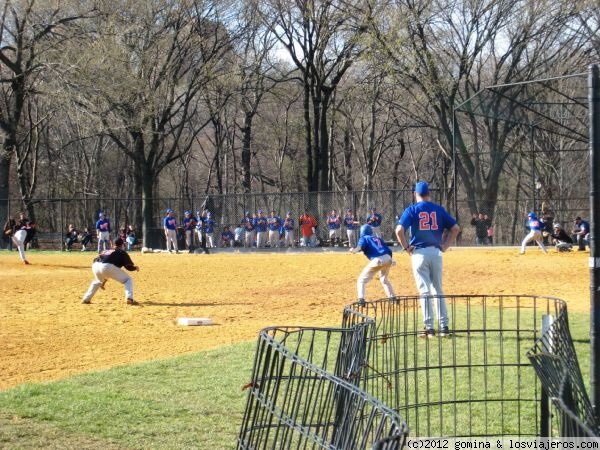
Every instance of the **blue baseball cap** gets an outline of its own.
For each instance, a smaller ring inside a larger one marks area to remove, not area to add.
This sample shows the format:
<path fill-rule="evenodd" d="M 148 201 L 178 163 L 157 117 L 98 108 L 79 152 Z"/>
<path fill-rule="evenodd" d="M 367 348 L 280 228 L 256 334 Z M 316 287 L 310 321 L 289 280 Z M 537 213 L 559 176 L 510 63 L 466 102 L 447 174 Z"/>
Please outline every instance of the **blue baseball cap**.
<path fill-rule="evenodd" d="M 262 214 L 264 212 L 260 209 L 256 212 L 258 212 L 258 214 Z"/>
<path fill-rule="evenodd" d="M 424 181 L 420 181 L 416 183 L 415 188 L 415 193 L 419 194 L 420 195 L 427 195 L 429 194 L 429 190 L 428 183 Z"/>
<path fill-rule="evenodd" d="M 168 213 L 172 213 L 173 212 L 172 209 L 170 209 L 170 208 L 166 210 L 167 215 Z"/>
<path fill-rule="evenodd" d="M 537 217 L 535 212 L 530 212 L 528 215 L 529 218 L 535 218 Z"/>
<path fill-rule="evenodd" d="M 100 211 L 99 213 L 99 217 L 103 217 L 105 215 L 104 212 Z"/>
<path fill-rule="evenodd" d="M 370 225 L 366 224 L 365 224 L 361 226 L 360 231 L 360 236 L 368 236 L 372 235 L 372 228 Z"/>
<path fill-rule="evenodd" d="M 185 211 L 184 212 L 185 215 L 189 215 L 192 213 L 188 210 L 187 210 Z"/>

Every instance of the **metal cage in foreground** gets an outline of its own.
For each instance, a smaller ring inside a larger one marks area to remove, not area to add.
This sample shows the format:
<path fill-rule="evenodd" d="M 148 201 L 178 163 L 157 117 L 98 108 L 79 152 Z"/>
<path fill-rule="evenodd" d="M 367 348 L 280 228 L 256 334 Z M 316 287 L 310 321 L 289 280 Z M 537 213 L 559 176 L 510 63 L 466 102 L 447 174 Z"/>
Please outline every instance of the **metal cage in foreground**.
<path fill-rule="evenodd" d="M 448 337 L 421 338 L 422 323 L 419 297 L 402 297 L 394 301 L 384 299 L 368 303 L 364 306 L 352 305 L 345 308 L 341 329 L 269 328 L 260 333 L 251 385 L 238 444 L 241 449 L 327 448 L 332 449 L 401 448 L 407 437 L 407 425 L 410 438 L 435 437 L 495 439 L 505 437 L 532 439 L 539 437 L 574 436 L 594 437 L 598 434 L 569 331 L 565 301 L 547 297 L 503 296 L 446 296 L 452 334 Z"/>
<path fill-rule="evenodd" d="M 343 379 L 344 374 L 354 373 L 364 363 L 365 341 L 366 335 L 371 333 L 373 322 L 367 319 L 362 323 L 347 329 L 324 329 L 289 327 L 275 327 L 262 330 L 259 336 L 252 379 L 238 443 L 239 449 L 287 449 L 291 448 L 362 449 L 390 450 L 403 448 L 408 429 L 398 414 L 356 386 L 351 378 Z"/>
<path fill-rule="evenodd" d="M 561 436 L 569 435 L 567 422 L 573 418 L 589 425 L 589 404 L 568 327 L 566 303 L 559 299 L 531 296 L 446 296 L 452 334 L 448 337 L 423 338 L 419 336 L 422 326 L 419 297 L 405 297 L 394 303 L 386 299 L 373 302 L 360 309 L 356 304 L 344 310 L 344 327 L 352 327 L 366 319 L 375 321 L 374 333 L 367 338 L 366 360 L 360 378 L 360 386 L 400 414 L 408 424 L 410 437 L 478 437 L 483 438 Z M 575 394 L 576 402 L 560 397 L 560 391 L 548 387 L 548 377 L 539 376 L 542 365 L 546 374 L 555 380 L 557 370 L 562 376 L 563 388 Z M 570 414 L 550 414 L 545 389 L 552 396 L 555 409 L 563 399 Z M 553 367 L 535 358 L 537 347 L 545 349 L 545 355 L 558 363 Z M 553 336 L 552 346 L 548 342 L 548 336 Z M 544 328 L 544 323 L 552 324 Z"/>

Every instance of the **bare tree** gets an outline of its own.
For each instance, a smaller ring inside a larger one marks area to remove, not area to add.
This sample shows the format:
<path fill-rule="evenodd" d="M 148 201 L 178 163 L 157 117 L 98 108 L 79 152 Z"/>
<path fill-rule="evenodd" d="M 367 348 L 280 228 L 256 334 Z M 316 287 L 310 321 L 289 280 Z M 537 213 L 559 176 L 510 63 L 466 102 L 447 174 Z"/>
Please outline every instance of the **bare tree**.
<path fill-rule="evenodd" d="M 344 2 L 336 0 L 301 0 L 290 2 L 282 0 L 264 0 L 261 4 L 261 14 L 265 23 L 288 53 L 299 74 L 298 79 L 302 85 L 304 94 L 303 111 L 305 124 L 306 172 L 307 187 L 309 191 L 330 190 L 328 113 L 335 91 L 349 69 L 365 50 L 364 44 L 361 40 L 367 30 L 366 24 L 370 21 L 373 13 L 370 9 L 358 10 L 353 2 Z"/>
<path fill-rule="evenodd" d="M 390 14 L 375 27 L 375 38 L 390 64 L 396 69 L 398 83 L 406 89 L 412 104 L 406 111 L 417 119 L 435 125 L 444 139 L 445 153 L 450 156 L 454 137 L 457 152 L 456 167 L 471 210 L 493 211 L 498 195 L 499 178 L 511 149 L 506 140 L 515 126 L 492 113 L 501 110 L 504 104 L 503 95 L 518 96 L 521 91 L 517 89 L 499 89 L 495 101 L 488 105 L 491 114 L 481 125 L 474 114 L 467 113 L 467 120 L 453 123 L 453 108 L 467 99 L 487 85 L 498 85 L 540 77 L 566 66 L 584 46 L 584 41 L 574 24 L 574 6 L 559 0 L 547 0 L 533 3 L 514 0 L 436 1 L 393 0 L 390 4 Z M 511 110 L 504 110 L 505 116 L 511 114 Z"/>
<path fill-rule="evenodd" d="M 9 177 L 12 157 L 17 154 L 17 173 L 21 195 L 24 202 L 29 209 L 29 214 L 34 214 L 30 204 L 34 175 L 30 157 L 35 156 L 38 141 L 31 133 L 39 129 L 44 118 L 33 111 L 28 111 L 28 106 L 39 104 L 33 98 L 43 94 L 41 87 L 45 73 L 53 62 L 53 57 L 68 37 L 66 33 L 69 26 L 85 16 L 59 3 L 53 8 L 36 4 L 35 0 L 5 0 L 0 19 L 0 130 L 4 136 L 0 152 L 0 217 L 5 217 L 7 210 L 7 200 L 10 194 Z"/>
<path fill-rule="evenodd" d="M 133 161 L 135 181 L 142 199 L 143 239 L 151 245 L 149 233 L 153 223 L 153 209 L 154 187 L 162 170 L 174 161 L 183 157 L 192 147 L 198 134 L 206 123 L 199 119 L 199 94 L 221 63 L 221 57 L 231 50 L 230 36 L 214 3 L 197 0 L 186 2 L 147 2 L 139 0 L 127 4 L 127 11 L 115 11 L 111 1 L 102 5 L 103 19 L 96 24 L 97 32 L 86 48 L 86 60 L 81 62 L 77 73 L 78 79 L 74 87 L 80 95 L 77 100 L 102 121 L 104 133 Z"/>

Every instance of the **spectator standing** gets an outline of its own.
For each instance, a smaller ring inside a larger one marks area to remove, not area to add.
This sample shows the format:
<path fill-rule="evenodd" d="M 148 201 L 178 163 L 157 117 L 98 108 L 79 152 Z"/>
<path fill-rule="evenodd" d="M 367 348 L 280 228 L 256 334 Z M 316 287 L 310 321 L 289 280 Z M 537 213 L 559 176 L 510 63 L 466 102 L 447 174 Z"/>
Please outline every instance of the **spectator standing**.
<path fill-rule="evenodd" d="M 295 222 L 292 216 L 291 211 L 288 211 L 285 218 L 283 222 L 283 227 L 285 236 L 284 240 L 287 247 L 295 247 Z"/>
<path fill-rule="evenodd" d="M 3 232 L 3 239 L 6 244 L 6 248 L 11 252 L 13 247 L 13 242 L 12 238 L 16 225 L 16 221 L 12 217 L 8 217 L 4 225 Z"/>
<path fill-rule="evenodd" d="M 110 239 L 110 234 L 111 230 L 110 223 L 109 219 L 105 216 L 104 212 L 100 212 L 98 218 L 96 222 L 96 229 L 98 252 L 99 253 L 111 247 Z"/>
<path fill-rule="evenodd" d="M 367 217 L 366 223 L 371 225 L 374 236 L 378 237 L 382 236 L 380 228 L 382 221 L 382 216 L 378 213 L 376 208 L 372 206 L 371 213 Z"/>
<path fill-rule="evenodd" d="M 351 209 L 347 209 L 346 214 L 343 221 L 347 231 L 348 245 L 351 248 L 356 247 L 357 243 L 356 230 L 360 224 L 355 218 L 353 213 Z"/>
<path fill-rule="evenodd" d="M 577 242 L 578 246 L 578 251 L 586 251 L 586 245 L 589 239 L 590 227 L 589 223 L 578 216 L 574 221 L 575 227 L 573 231 L 574 238 Z"/>
<path fill-rule="evenodd" d="M 178 249 L 177 238 L 177 221 L 173 215 L 173 211 L 170 208 L 166 210 L 166 215 L 163 220 L 163 229 L 165 234 L 166 242 L 166 250 L 170 253 L 174 252 L 179 253 Z"/>
<path fill-rule="evenodd" d="M 528 219 L 526 229 L 529 229 L 529 232 L 522 241 L 520 255 L 525 253 L 526 246 L 529 242 L 534 241 L 538 244 L 544 253 L 548 253 L 543 243 L 541 231 L 543 226 L 541 221 L 538 218 L 534 211 L 528 214 Z"/>
<path fill-rule="evenodd" d="M 487 235 L 488 221 L 486 221 L 484 213 L 473 214 L 471 224 L 471 225 L 475 227 L 476 239 L 476 245 L 486 245 Z"/>
<path fill-rule="evenodd" d="M 329 230 L 329 234 L 330 246 L 332 247 L 336 244 L 339 246 L 341 242 L 341 224 L 342 222 L 337 210 L 333 209 L 327 219 L 327 223 Z"/>
<path fill-rule="evenodd" d="M 427 182 L 421 181 L 415 184 L 414 194 L 416 203 L 408 207 L 401 216 L 396 227 L 396 235 L 401 245 L 411 257 L 412 269 L 416 285 L 419 292 L 425 330 L 420 336 L 430 338 L 434 337 L 432 299 L 434 301 L 440 336 L 448 336 L 450 332 L 448 326 L 449 322 L 445 298 L 442 287 L 443 260 L 442 255 L 451 245 L 458 235 L 460 228 L 455 219 L 441 206 L 430 201 L 429 188 Z M 410 242 L 407 242 L 405 231 L 410 231 Z"/>
<path fill-rule="evenodd" d="M 268 223 L 266 218 L 262 210 L 258 210 L 258 216 L 255 218 L 253 223 L 256 234 L 256 248 L 262 248 L 266 246 L 267 238 L 267 227 Z"/>
<path fill-rule="evenodd" d="M 281 218 L 277 214 L 275 210 L 271 210 L 271 215 L 267 218 L 268 234 L 268 240 L 270 248 L 274 248 L 279 246 L 279 230 L 281 226 L 282 222 Z"/>
<path fill-rule="evenodd" d="M 68 229 L 65 235 L 65 240 L 66 250 L 71 253 L 73 244 L 78 242 L 78 233 L 73 224 L 69 224 Z"/>
<path fill-rule="evenodd" d="M 381 238 L 373 235 L 373 229 L 371 225 L 366 224 L 361 226 L 360 231 L 360 238 L 356 247 L 348 249 L 352 253 L 362 251 L 369 261 L 360 274 L 357 280 L 358 305 L 365 306 L 365 296 L 366 284 L 372 279 L 375 274 L 379 273 L 379 278 L 386 295 L 390 299 L 395 299 L 395 295 L 393 287 L 388 278 L 389 271 L 394 264 L 392 257 L 392 252 Z"/>

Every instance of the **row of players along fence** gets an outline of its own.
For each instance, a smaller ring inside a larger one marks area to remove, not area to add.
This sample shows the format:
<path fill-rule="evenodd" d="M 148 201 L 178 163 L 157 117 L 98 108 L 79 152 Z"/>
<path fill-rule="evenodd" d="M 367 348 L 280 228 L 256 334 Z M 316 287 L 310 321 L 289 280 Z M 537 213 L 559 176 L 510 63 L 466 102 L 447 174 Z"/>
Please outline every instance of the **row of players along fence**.
<path fill-rule="evenodd" d="M 145 246 L 157 248 L 163 246 L 162 219 L 167 208 L 173 209 L 180 223 L 185 210 L 195 211 L 210 210 L 217 224 L 215 235 L 219 236 L 223 226 L 227 225 L 233 228 L 239 223 L 246 212 L 256 212 L 262 209 L 268 216 L 272 210 L 282 217 L 289 211 L 296 220 L 307 209 L 320 221 L 317 230 L 318 240 L 321 245 L 328 245 L 327 217 L 334 208 L 343 216 L 349 208 L 362 224 L 374 206 L 383 217 L 382 232 L 386 240 L 395 241 L 394 231 L 397 218 L 413 200 L 411 189 L 400 190 L 294 193 L 233 194 L 185 198 L 158 198 L 153 201 L 153 221 L 149 236 L 150 242 Z M 34 218 L 40 233 L 46 237 L 47 246 L 59 250 L 63 245 L 62 235 L 71 223 L 81 232 L 85 227 L 93 231 L 100 210 L 108 214 L 115 234 L 118 228 L 130 225 L 141 235 L 141 199 L 113 199 L 86 198 L 82 199 L 38 199 L 33 201 Z M 517 200 L 498 200 L 494 211 L 480 211 L 489 216 L 494 230 L 493 245 L 513 245 L 521 241 L 525 233 L 525 219 L 528 211 L 537 210 L 543 202 L 550 211 L 554 221 L 559 221 L 570 231 L 574 216 L 586 217 L 590 207 L 586 198 L 566 198 L 556 204 L 534 197 Z M 458 245 L 473 245 L 475 241 L 475 228 L 470 223 L 473 212 L 468 207 L 466 201 L 450 202 L 445 201 L 446 196 L 432 188 L 432 200 L 444 204 L 451 214 L 456 215 L 463 230 Z M 19 200 L 10 200 L 9 205 L 9 215 L 15 217 L 23 206 Z"/>
<path fill-rule="evenodd" d="M 452 337 L 419 338 L 421 323 L 418 297 L 402 297 L 393 302 L 387 299 L 345 307 L 341 329 L 279 328 L 264 329 L 260 334 L 244 417 L 237 448 L 316 448 L 341 449 L 400 448 L 411 437 L 434 437 L 494 439 L 509 437 L 534 440 L 540 437 L 597 437 L 599 432 L 583 382 L 568 324 L 566 304 L 559 299 L 529 296 L 447 296 Z"/>

